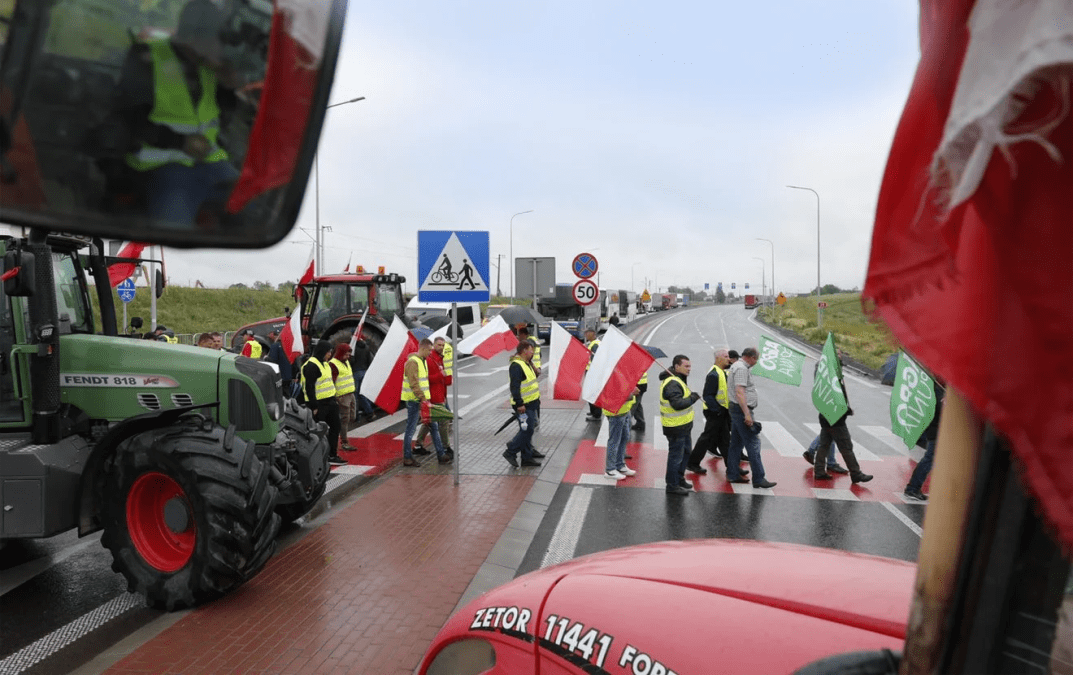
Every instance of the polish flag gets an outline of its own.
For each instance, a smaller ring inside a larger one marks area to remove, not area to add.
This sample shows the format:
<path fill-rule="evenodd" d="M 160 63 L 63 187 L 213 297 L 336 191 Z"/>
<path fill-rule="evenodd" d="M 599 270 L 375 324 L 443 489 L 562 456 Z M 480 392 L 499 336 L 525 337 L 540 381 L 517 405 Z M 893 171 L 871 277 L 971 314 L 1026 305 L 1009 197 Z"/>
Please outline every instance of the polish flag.
<path fill-rule="evenodd" d="M 461 353 L 473 354 L 487 360 L 503 351 L 516 350 L 519 340 L 501 316 L 497 315 L 488 323 L 471 336 L 460 341 L 457 350 Z"/>
<path fill-rule="evenodd" d="M 591 362 L 590 368 L 584 382 L 581 398 L 605 410 L 616 412 L 624 405 L 636 387 L 638 381 L 655 360 L 647 351 L 635 343 L 618 329 L 611 325 L 601 339 L 599 347 Z"/>
<path fill-rule="evenodd" d="M 360 336 L 368 311 L 367 307 L 363 312 L 358 325 L 352 335 L 349 345 L 352 354 L 356 349 L 356 344 Z"/>
<path fill-rule="evenodd" d="M 108 267 L 109 280 L 112 287 L 115 287 L 133 274 L 137 263 L 131 262 L 118 262 Z M 124 246 L 119 252 L 117 257 L 122 258 L 139 258 L 147 245 L 143 243 L 139 243 L 131 241 Z"/>
<path fill-rule="evenodd" d="M 348 274 L 350 271 L 350 267 L 352 259 L 352 253 L 351 253 L 346 266 L 343 271 L 343 274 Z"/>
<path fill-rule="evenodd" d="M 362 382 L 359 393 L 387 412 L 392 413 L 398 410 L 401 399 L 401 391 L 403 380 L 403 370 L 407 357 L 418 350 L 418 341 L 396 315 L 388 332 L 372 360 Z"/>
<path fill-rule="evenodd" d="M 315 245 L 311 250 L 309 261 L 294 289 L 294 297 L 301 301 L 303 294 L 301 286 L 312 282 L 315 275 Z"/>
<path fill-rule="evenodd" d="M 551 324 L 551 343 L 550 362 L 548 366 L 549 382 L 553 399 L 568 400 L 580 400 L 585 369 L 590 359 L 590 353 L 583 343 L 569 333 L 557 321 Z"/>
<path fill-rule="evenodd" d="M 300 307 L 296 307 L 292 310 L 290 318 L 283 328 L 280 334 L 279 339 L 285 353 L 290 361 L 305 352 L 305 345 L 301 330 L 301 314 Z"/>

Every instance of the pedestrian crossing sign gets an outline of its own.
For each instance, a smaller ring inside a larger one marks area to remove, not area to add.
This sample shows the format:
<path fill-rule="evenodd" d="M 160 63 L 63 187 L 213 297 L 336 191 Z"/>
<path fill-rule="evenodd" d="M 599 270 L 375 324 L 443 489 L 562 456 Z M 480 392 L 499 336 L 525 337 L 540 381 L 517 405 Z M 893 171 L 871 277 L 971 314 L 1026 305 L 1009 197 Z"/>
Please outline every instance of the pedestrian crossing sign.
<path fill-rule="evenodd" d="M 418 231 L 418 278 L 420 282 L 417 299 L 421 302 L 486 302 L 490 301 L 489 274 L 490 265 L 489 244 L 489 231 Z"/>

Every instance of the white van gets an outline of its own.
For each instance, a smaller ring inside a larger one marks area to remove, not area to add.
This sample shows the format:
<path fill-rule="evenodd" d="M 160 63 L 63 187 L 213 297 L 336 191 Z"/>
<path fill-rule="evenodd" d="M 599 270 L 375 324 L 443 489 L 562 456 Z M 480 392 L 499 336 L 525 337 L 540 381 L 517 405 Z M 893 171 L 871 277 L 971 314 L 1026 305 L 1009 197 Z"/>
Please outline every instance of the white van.
<path fill-rule="evenodd" d="M 414 319 L 428 326 L 434 330 L 446 325 L 452 302 L 421 302 L 415 297 L 407 304 L 406 313 Z M 457 303 L 459 334 L 458 339 L 471 335 L 481 327 L 482 317 L 479 303 L 471 302 Z"/>

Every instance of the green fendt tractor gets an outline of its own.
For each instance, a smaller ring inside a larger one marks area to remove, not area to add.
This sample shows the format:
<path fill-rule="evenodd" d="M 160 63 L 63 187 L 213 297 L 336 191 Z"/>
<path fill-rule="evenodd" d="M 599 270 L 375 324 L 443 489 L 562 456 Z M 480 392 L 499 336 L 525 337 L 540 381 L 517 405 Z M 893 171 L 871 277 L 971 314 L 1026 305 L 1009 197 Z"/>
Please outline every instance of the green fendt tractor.
<path fill-rule="evenodd" d="M 304 514 L 323 493 L 329 470 L 323 425 L 314 423 L 308 410 L 282 398 L 279 375 L 268 365 L 222 351 L 117 337 L 111 287 L 98 246 L 85 258 L 96 282 L 104 334 L 96 334 L 80 251 L 88 242 L 83 237 L 32 235 L 30 239 L 0 238 L 5 277 L 0 316 L 0 464 L 3 538 L 48 537 L 76 526 L 82 536 L 103 528 L 102 543 L 113 553 L 113 568 L 127 578 L 131 590 L 144 593 L 151 605 L 171 609 L 191 606 L 225 593 L 259 571 L 271 555 L 280 524 Z"/>

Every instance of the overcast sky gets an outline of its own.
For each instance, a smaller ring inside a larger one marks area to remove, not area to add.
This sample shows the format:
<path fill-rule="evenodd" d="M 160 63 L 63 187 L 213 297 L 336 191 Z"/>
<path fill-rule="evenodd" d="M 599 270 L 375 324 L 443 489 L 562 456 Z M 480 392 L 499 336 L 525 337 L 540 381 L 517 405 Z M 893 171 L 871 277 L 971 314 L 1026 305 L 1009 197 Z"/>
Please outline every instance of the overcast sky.
<path fill-rule="evenodd" d="M 760 284 L 762 266 L 771 285 L 772 247 L 754 237 L 773 240 L 776 287 L 787 292 L 806 292 L 816 285 L 817 211 L 813 193 L 785 188 L 790 184 L 812 187 L 821 195 L 821 281 L 847 288 L 863 286 L 875 205 L 885 160 L 919 54 L 916 3 L 900 0 L 742 3 L 730 2 L 544 0 L 527 4 L 488 0 L 374 2 L 351 0 L 332 102 L 365 96 L 367 100 L 330 109 L 320 143 L 320 221 L 325 229 L 325 272 L 341 271 L 352 253 L 355 265 L 382 266 L 408 277 L 407 291 L 416 292 L 418 230 L 489 230 L 494 291 L 497 256 L 504 260 L 500 288 L 510 293 L 511 214 L 534 210 L 513 220 L 514 257 L 555 257 L 558 282 L 574 281 L 569 264 L 576 253 L 590 251 L 600 260 L 600 286 L 640 290 L 711 283 Z M 298 225 L 282 244 L 258 252 L 166 251 L 171 283 L 186 285 L 198 280 L 209 286 L 296 279 L 310 255 L 314 226 L 314 182 L 310 180 Z"/>

